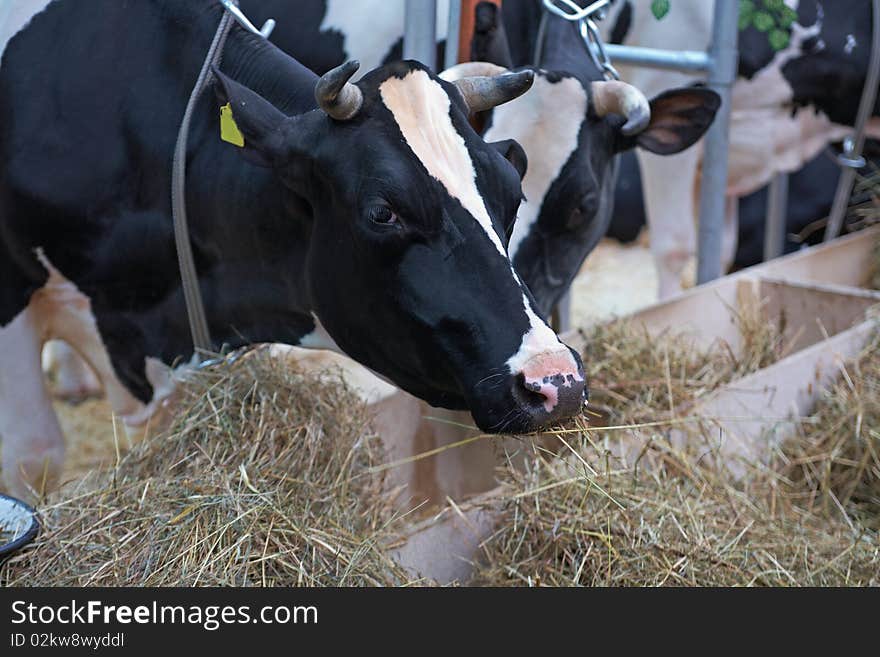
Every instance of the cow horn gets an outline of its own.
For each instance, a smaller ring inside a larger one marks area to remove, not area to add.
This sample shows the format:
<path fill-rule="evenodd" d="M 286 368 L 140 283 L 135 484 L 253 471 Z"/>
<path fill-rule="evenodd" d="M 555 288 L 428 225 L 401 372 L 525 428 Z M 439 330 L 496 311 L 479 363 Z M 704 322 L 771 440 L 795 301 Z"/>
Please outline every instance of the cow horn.
<path fill-rule="evenodd" d="M 510 101 L 524 94 L 531 86 L 534 80 L 534 73 L 530 69 L 517 72 L 506 72 L 499 75 L 471 75 L 454 80 L 453 83 L 461 94 L 470 112 L 474 113 L 484 111 Z"/>
<path fill-rule="evenodd" d="M 594 110 L 597 116 L 601 117 L 610 114 L 616 114 L 624 116 L 627 120 L 621 130 L 627 136 L 642 132 L 649 124 L 651 115 L 649 102 L 641 91 L 631 85 L 621 81 L 597 81 L 591 83 Z"/>
<path fill-rule="evenodd" d="M 439 74 L 440 78 L 448 82 L 454 82 L 463 78 L 473 76 L 496 76 L 508 72 L 508 69 L 493 63 L 481 61 L 476 61 L 457 64 L 445 70 Z"/>
<path fill-rule="evenodd" d="M 352 60 L 341 65 L 325 73 L 317 82 L 315 88 L 315 97 L 319 107 L 332 118 L 342 121 L 348 120 L 354 117 L 360 109 L 363 102 L 363 96 L 360 88 L 348 81 L 360 67 L 359 62 Z"/>

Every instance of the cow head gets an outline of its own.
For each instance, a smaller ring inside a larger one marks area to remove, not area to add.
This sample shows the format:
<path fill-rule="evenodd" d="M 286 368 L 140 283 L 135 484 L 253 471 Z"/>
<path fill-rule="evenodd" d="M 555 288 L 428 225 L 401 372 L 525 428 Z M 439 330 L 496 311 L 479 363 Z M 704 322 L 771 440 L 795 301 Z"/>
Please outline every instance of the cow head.
<path fill-rule="evenodd" d="M 416 62 L 400 62 L 375 70 L 356 83 L 349 82 L 358 65 L 352 62 L 329 72 L 316 83 L 317 110 L 288 117 L 256 93 L 219 73 L 221 102 L 228 101 L 244 139 L 244 155 L 275 170 L 286 193 L 292 221 L 305 220 L 310 235 L 305 273 L 310 309 L 342 351 L 430 404 L 452 408 L 469 408 L 482 430 L 523 432 L 579 411 L 587 395 L 581 359 L 540 319 L 528 290 L 514 272 L 505 249 L 520 201 L 524 156 L 516 143 L 487 144 L 468 126 L 468 112 L 485 110 L 520 95 L 531 85 L 533 73 L 521 72 L 496 78 L 472 77 L 448 84 Z"/>
<path fill-rule="evenodd" d="M 616 154 L 637 146 L 660 155 L 674 154 L 694 144 L 707 130 L 720 104 L 716 93 L 696 87 L 667 91 L 650 102 L 633 86 L 619 81 L 584 81 L 573 75 L 536 69 L 534 86 L 519 99 L 493 110 L 484 135 L 487 140 L 513 139 L 524 148 L 530 165 L 523 181 L 524 200 L 509 245 L 510 258 L 537 300 L 541 313 L 546 316 L 569 286 L 587 255 L 604 235 L 610 222 L 616 173 Z M 450 81 L 466 75 L 502 75 L 507 70 L 486 62 L 472 62 L 453 67 L 441 75 Z"/>

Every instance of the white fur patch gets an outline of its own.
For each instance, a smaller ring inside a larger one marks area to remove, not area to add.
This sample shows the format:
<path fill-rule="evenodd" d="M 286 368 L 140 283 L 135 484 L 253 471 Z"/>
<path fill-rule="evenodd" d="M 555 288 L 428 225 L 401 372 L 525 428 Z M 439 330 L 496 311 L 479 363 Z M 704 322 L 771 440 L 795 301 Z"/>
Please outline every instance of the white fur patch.
<path fill-rule="evenodd" d="M 391 77 L 380 85 L 380 92 L 383 102 L 391 112 L 407 144 L 432 177 L 438 180 L 452 197 L 457 199 L 468 213 L 473 216 L 500 253 L 507 259 L 507 254 L 494 227 L 476 183 L 476 173 L 464 139 L 454 127 L 450 114 L 451 101 L 442 86 L 423 70 L 413 70 L 403 78 Z"/>
<path fill-rule="evenodd" d="M 577 146 L 579 132 L 586 115 L 588 96 L 581 84 L 573 78 L 564 78 L 554 84 L 538 73 L 530 90 L 518 98 L 494 109 L 491 128 L 484 135 L 487 142 L 514 139 L 522 146 L 528 157 L 527 171 L 522 183 L 525 200 L 521 203 L 508 249 L 511 260 L 515 257 L 519 247 L 537 220 L 546 194 Z"/>
<path fill-rule="evenodd" d="M 577 364 L 564 345 L 559 340 L 557 336 L 549 326 L 539 318 L 532 309 L 527 297 L 523 294 L 523 300 L 525 311 L 530 323 L 530 328 L 523 337 L 520 347 L 516 353 L 508 359 L 507 364 L 511 373 L 516 374 L 522 372 L 526 364 L 535 357 L 547 353 L 548 351 L 565 350 L 571 363 L 571 373 L 577 373 Z"/>
<path fill-rule="evenodd" d="M 322 349 L 344 354 L 342 350 L 325 329 L 317 316 L 313 311 L 312 316 L 316 328 L 311 332 L 300 339 L 298 346 L 308 349 Z"/>

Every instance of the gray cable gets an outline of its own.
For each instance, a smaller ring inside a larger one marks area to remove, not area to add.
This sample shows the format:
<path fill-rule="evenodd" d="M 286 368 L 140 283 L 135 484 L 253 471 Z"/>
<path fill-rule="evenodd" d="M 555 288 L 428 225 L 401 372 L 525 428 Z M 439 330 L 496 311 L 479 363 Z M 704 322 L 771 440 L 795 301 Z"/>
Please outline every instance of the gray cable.
<path fill-rule="evenodd" d="M 194 355 L 200 360 L 211 352 L 212 344 L 197 274 L 194 262 L 187 221 L 185 192 L 186 154 L 189 127 L 195 106 L 202 92 L 212 80 L 211 66 L 219 63 L 233 17 L 225 10 L 211 45 L 186 107 L 177 137 L 172 164 L 172 179 L 171 196 L 175 243 L 186 307 L 194 349 Z"/>
<path fill-rule="evenodd" d="M 837 237 L 840 233 L 856 175 L 857 167 L 852 165 L 853 161 L 860 160 L 865 138 L 865 127 L 872 114 L 880 81 L 880 0 L 872 0 L 872 36 L 871 55 L 865 85 L 863 89 L 850 148 L 844 154 L 844 161 L 849 160 L 850 164 L 845 164 L 839 181 L 824 237 L 825 242 Z"/>

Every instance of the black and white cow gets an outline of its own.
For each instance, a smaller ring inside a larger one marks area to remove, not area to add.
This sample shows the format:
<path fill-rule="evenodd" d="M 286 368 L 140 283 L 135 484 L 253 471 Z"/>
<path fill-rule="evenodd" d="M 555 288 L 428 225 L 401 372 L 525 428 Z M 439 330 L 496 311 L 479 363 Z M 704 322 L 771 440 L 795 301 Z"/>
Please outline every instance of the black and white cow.
<path fill-rule="evenodd" d="M 527 94 L 487 119 L 483 137 L 489 141 L 515 140 L 524 146 L 530 163 L 523 184 L 525 194 L 508 248 L 516 270 L 532 292 L 542 316 L 548 316 L 607 227 L 610 216 L 615 154 L 636 147 L 665 155 L 685 150 L 705 133 L 718 107 L 717 95 L 705 89 L 681 89 L 666 93 L 648 104 L 643 95 L 627 84 L 606 84 L 588 56 L 573 25 L 550 16 L 541 67 L 534 67 L 536 82 Z M 279 20 L 272 42 L 320 74 L 351 56 L 378 65 L 399 56 L 404 14 L 403 0 L 299 0 L 294 17 L 287 0 L 243 0 L 242 6 L 258 24 L 271 16 Z M 500 13 L 490 2 L 478 5 L 474 55 L 501 67 L 528 67 L 532 62 L 542 10 L 540 0 L 504 0 L 503 25 L 499 25 Z M 464 66 L 445 73 L 448 80 L 468 72 L 498 75 L 500 68 Z M 437 38 L 440 43 L 445 36 L 448 2 L 438 2 Z M 625 128 L 627 110 L 638 114 Z M 650 126 L 646 121 L 650 109 L 653 117 Z"/>
<path fill-rule="evenodd" d="M 871 40 L 871 3 L 865 0 L 785 0 L 786 7 L 797 12 L 797 19 L 788 29 L 789 44 L 775 52 L 766 34 L 752 26 L 739 33 L 739 76 L 732 89 L 727 216 L 725 225 L 723 262 L 728 265 L 734 260 L 737 231 L 737 199 L 765 186 L 776 173 L 796 171 L 818 154 L 829 142 L 839 141 L 850 132 L 866 76 Z M 644 152 L 638 154 L 651 233 L 651 245 L 658 271 L 661 297 L 681 290 L 681 279 L 696 250 L 696 221 L 702 148 L 698 147 L 665 161 Z M 653 16 L 650 0 L 618 0 L 602 28 L 608 39 L 626 44 L 665 49 L 705 50 L 710 40 L 713 4 L 704 0 L 678 0 L 671 3 L 668 15 L 660 21 Z M 680 73 L 620 66 L 623 78 L 650 94 L 700 79 Z M 879 125 L 872 118 L 868 133 L 877 137 Z"/>
<path fill-rule="evenodd" d="M 234 25 L 226 42 L 216 99 L 206 94 L 197 105 L 190 131 L 187 190 L 191 239 L 215 348 L 267 341 L 339 349 L 434 406 L 468 409 L 484 431 L 524 432 L 577 412 L 587 395 L 581 359 L 548 328 L 506 254 L 506 241 L 521 198 L 522 151 L 516 143 L 486 144 L 468 125 L 468 112 L 485 110 L 525 92 L 532 80 L 532 72 L 447 83 L 412 61 L 378 68 L 352 84 L 357 64 L 344 65 L 319 78 L 278 48 Z M 47 339 L 62 338 L 83 356 L 101 380 L 114 411 L 134 425 L 145 420 L 168 391 L 169 365 L 187 359 L 192 350 L 175 254 L 169 199 L 171 158 L 179 120 L 223 10 L 215 0 L 92 1 L 87 12 L 75 0 L 55 0 L 9 41 L 0 64 L 0 359 L 0 422 L 4 478 L 14 494 L 51 485 L 63 463 L 63 440 L 40 374 L 40 348 Z M 218 107 L 228 101 L 244 139 L 241 150 L 219 140 Z"/>

